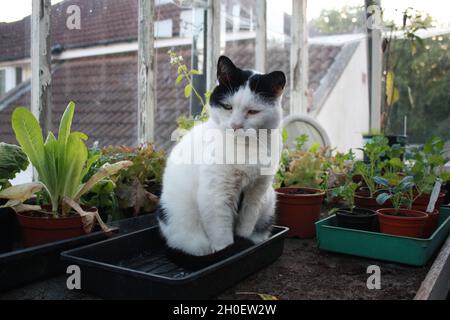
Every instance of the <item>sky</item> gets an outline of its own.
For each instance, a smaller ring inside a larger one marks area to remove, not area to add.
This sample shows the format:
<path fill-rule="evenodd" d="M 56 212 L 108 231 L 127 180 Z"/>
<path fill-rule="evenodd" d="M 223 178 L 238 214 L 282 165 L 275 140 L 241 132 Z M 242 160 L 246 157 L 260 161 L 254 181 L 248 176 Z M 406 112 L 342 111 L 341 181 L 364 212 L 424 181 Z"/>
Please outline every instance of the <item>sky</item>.
<path fill-rule="evenodd" d="M 385 7 L 385 15 L 388 21 L 402 15 L 393 10 L 397 8 L 400 12 L 406 8 L 410 7 L 430 13 L 441 25 L 450 26 L 450 1 L 444 0 L 381 0 L 381 4 Z M 16 0 L 10 1 L 2 0 L 0 3 L 0 22 L 10 22 L 19 20 L 31 13 L 31 4 L 32 0 Z M 308 20 L 317 17 L 322 9 L 326 9 L 339 8 L 346 5 L 350 6 L 361 5 L 365 2 L 361 0 L 310 0 L 307 5 L 308 7 Z M 291 0 L 268 0 L 268 14 L 282 11 L 287 12 L 291 12 Z M 52 0 L 52 4 L 60 2 L 63 0 Z"/>

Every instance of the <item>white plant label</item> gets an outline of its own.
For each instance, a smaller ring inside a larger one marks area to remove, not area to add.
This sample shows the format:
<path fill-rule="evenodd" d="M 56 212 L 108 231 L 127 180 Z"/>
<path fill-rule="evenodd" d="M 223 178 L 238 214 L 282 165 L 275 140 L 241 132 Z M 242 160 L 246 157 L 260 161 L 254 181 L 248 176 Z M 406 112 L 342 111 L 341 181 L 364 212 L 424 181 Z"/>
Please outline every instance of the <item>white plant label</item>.
<path fill-rule="evenodd" d="M 435 184 L 432 192 L 430 198 L 428 205 L 427 210 L 428 213 L 432 213 L 434 211 L 436 203 L 440 193 L 442 182 L 440 179 L 438 179 Z"/>

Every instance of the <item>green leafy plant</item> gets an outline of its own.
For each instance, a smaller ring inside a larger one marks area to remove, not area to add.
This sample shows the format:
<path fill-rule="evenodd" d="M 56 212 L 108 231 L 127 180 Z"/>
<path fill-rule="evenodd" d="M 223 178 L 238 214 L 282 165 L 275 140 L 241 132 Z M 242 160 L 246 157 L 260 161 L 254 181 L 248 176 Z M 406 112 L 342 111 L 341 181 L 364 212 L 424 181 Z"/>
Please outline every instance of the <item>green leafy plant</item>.
<path fill-rule="evenodd" d="M 88 136 L 79 132 L 71 132 L 72 121 L 76 105 L 71 101 L 63 114 L 60 124 L 58 138 L 50 131 L 45 141 L 38 121 L 26 107 L 19 107 L 13 112 L 12 125 L 17 139 L 23 150 L 38 173 L 39 183 L 45 191 L 50 201 L 52 212 L 55 217 L 61 216 L 66 216 L 72 206 L 67 203 L 78 203 L 81 197 L 87 193 L 100 181 L 130 166 L 132 162 L 124 161 L 101 167 L 85 184 L 81 181 L 92 165 L 93 159 L 88 160 L 88 151 L 85 144 Z M 18 194 L 7 199 L 11 200 L 26 200 L 23 195 Z M 5 197 L 5 192 L 1 196 Z"/>
<path fill-rule="evenodd" d="M 414 178 L 411 176 L 409 176 L 393 178 L 389 180 L 383 177 L 378 177 L 378 176 L 373 179 L 377 185 L 381 186 L 380 192 L 375 200 L 382 206 L 386 201 L 390 200 L 394 207 L 397 211 L 402 208 L 411 208 L 414 201 L 414 197 L 413 193 L 414 187 Z"/>
<path fill-rule="evenodd" d="M 403 21 L 401 25 L 397 25 L 393 22 L 387 23 L 387 27 L 390 31 L 383 45 L 385 74 L 384 83 L 385 87 L 384 102 L 381 117 L 381 129 L 384 134 L 390 126 L 395 104 L 400 100 L 400 91 L 398 85 L 398 72 L 400 68 L 404 67 L 405 63 L 410 64 L 417 52 L 418 46 L 424 48 L 424 41 L 418 36 L 417 32 L 432 26 L 432 20 L 431 16 L 422 13 L 412 8 L 408 8 L 403 11 Z M 399 50 L 400 48 L 404 49 L 408 49 L 408 56 L 398 54 L 404 52 Z M 408 96 L 411 97 L 411 92 L 409 89 Z"/>
<path fill-rule="evenodd" d="M 305 150 L 305 146 L 309 139 L 308 135 L 304 134 L 296 138 L 296 150 L 289 150 L 285 148 L 282 152 L 280 162 L 279 169 L 276 175 L 275 187 L 307 187 L 320 189 L 325 191 L 344 182 L 345 177 L 351 168 L 351 161 L 355 158 L 352 150 L 346 153 L 335 152 L 328 147 L 322 148 L 318 143 L 312 144 L 310 148 Z"/>
<path fill-rule="evenodd" d="M 361 160 L 355 162 L 354 167 L 354 175 L 360 175 L 365 184 L 369 191 L 370 197 L 374 197 L 374 195 L 377 190 L 377 186 L 374 179 L 377 176 L 381 176 L 386 165 L 385 158 L 390 149 L 387 138 L 383 136 L 374 136 L 372 140 L 366 143 L 363 149 L 364 154 L 367 158 L 367 162 Z"/>
<path fill-rule="evenodd" d="M 24 170 L 28 167 L 29 163 L 28 159 L 26 155 L 21 148 L 17 146 L 4 143 L 0 143 L 0 190 L 4 189 L 11 186 L 8 180 L 15 179 L 16 174 Z"/>
<path fill-rule="evenodd" d="M 190 98 L 193 94 L 197 98 L 199 102 L 202 106 L 202 110 L 200 114 L 196 116 L 191 116 L 187 117 L 183 116 L 177 119 L 178 128 L 182 130 L 189 130 L 196 125 L 203 122 L 207 121 L 209 117 L 208 112 L 209 98 L 212 92 L 207 91 L 203 97 L 194 86 L 192 76 L 201 74 L 198 70 L 194 69 L 189 69 L 184 62 L 183 57 L 178 55 L 173 51 L 169 49 L 168 54 L 170 58 L 170 65 L 177 67 L 177 77 L 175 81 L 175 86 L 179 86 L 183 82 L 185 83 L 184 88 L 184 94 L 186 98 Z"/>
<path fill-rule="evenodd" d="M 338 187 L 331 190 L 331 193 L 334 198 L 339 198 L 346 202 L 345 203 L 348 207 L 348 211 L 346 207 L 345 211 L 347 211 L 351 214 L 352 214 L 355 207 L 354 197 L 356 192 L 360 185 L 352 181 L 350 176 L 350 180 L 349 178 L 344 185 Z M 334 209 L 330 210 L 330 214 L 332 214 L 336 212 L 337 211 L 342 211 L 345 209 L 336 208 L 332 208 Z"/>
<path fill-rule="evenodd" d="M 413 177 L 415 185 L 415 194 L 417 198 L 424 194 L 428 194 L 432 192 L 435 183 L 439 180 L 444 183 L 450 180 L 450 173 L 443 170 L 445 164 L 448 160 L 443 156 L 445 142 L 440 138 L 436 137 L 429 140 L 423 147 L 423 149 L 416 149 L 413 153 L 413 161 L 414 163 L 407 173 Z"/>
<path fill-rule="evenodd" d="M 94 164 L 86 177 L 86 179 L 95 174 L 98 169 L 107 163 L 126 160 L 131 162 L 130 167 L 125 171 L 120 172 L 111 179 L 114 184 L 114 197 L 117 201 L 118 207 L 124 209 L 133 208 L 135 216 L 141 212 L 150 212 L 154 210 L 159 201 L 157 196 L 160 192 L 163 174 L 166 162 L 166 153 L 162 150 L 156 151 L 152 145 L 147 145 L 136 148 L 132 148 L 123 146 L 115 147 L 106 147 L 100 151 L 100 156 Z M 111 206 L 108 204 L 107 209 L 117 215 L 117 212 L 112 206 L 116 204 L 112 200 Z M 103 197 L 107 197 L 106 193 Z M 98 197 L 93 198 L 98 200 Z"/>

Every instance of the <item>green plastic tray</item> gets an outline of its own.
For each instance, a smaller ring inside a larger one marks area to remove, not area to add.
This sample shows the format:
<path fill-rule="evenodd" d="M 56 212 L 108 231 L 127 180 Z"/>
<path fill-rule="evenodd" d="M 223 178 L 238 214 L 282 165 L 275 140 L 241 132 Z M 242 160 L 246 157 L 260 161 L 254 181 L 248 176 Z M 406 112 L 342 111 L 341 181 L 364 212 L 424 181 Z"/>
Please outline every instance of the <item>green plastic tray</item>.
<path fill-rule="evenodd" d="M 320 250 L 322 250 L 346 254 L 381 260 L 401 263 L 416 266 L 421 266 L 425 265 L 446 239 L 450 231 L 450 206 L 443 206 L 441 212 L 439 226 L 434 233 L 429 239 L 423 239 L 393 236 L 375 232 L 370 232 L 338 227 L 336 225 L 336 217 L 333 215 L 316 223 L 317 238 Z"/>

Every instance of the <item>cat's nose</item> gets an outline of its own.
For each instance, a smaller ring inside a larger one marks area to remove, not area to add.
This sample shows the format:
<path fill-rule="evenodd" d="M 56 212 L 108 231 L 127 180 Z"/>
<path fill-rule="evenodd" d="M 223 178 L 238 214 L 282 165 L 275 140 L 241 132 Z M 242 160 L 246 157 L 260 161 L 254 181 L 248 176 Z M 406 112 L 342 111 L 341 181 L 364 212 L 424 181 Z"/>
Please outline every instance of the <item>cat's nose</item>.
<path fill-rule="evenodd" d="M 237 130 L 243 129 L 243 125 L 241 124 L 232 123 L 231 126 L 232 129 L 236 131 Z"/>

